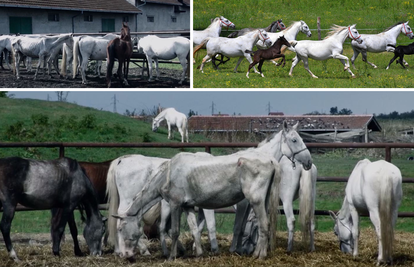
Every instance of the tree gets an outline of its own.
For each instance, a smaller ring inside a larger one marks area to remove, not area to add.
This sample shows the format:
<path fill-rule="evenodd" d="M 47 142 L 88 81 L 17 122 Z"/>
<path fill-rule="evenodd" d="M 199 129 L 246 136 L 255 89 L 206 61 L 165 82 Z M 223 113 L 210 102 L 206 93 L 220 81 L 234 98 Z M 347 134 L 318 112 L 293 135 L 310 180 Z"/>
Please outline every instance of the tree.
<path fill-rule="evenodd" d="M 188 112 L 188 117 L 190 117 L 194 115 L 198 115 L 198 112 L 196 112 L 190 109 L 189 114 Z"/>
<path fill-rule="evenodd" d="M 66 102 L 67 100 L 67 98 L 69 93 L 67 90 L 66 92 L 62 91 L 57 91 L 56 94 L 57 94 L 57 98 L 59 102 Z"/>
<path fill-rule="evenodd" d="M 0 97 L 7 98 L 8 98 L 7 92 L 8 93 L 7 91 L 0 91 Z"/>
<path fill-rule="evenodd" d="M 351 115 L 352 113 L 352 111 L 350 109 L 344 108 L 342 109 L 338 112 L 338 115 Z"/>
<path fill-rule="evenodd" d="M 331 107 L 330 110 L 330 114 L 333 115 L 337 115 L 338 113 L 338 109 L 336 105 L 335 107 Z"/>

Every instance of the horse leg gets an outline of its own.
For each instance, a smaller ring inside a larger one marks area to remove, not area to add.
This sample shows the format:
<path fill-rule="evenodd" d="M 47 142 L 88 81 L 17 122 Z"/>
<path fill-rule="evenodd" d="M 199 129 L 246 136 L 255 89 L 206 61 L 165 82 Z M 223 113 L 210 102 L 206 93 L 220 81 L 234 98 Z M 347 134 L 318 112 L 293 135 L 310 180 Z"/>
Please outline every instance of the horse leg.
<path fill-rule="evenodd" d="M 156 76 L 155 80 L 159 80 L 159 73 L 158 62 L 158 58 L 155 58 L 154 61 L 155 61 L 156 71 Z"/>
<path fill-rule="evenodd" d="M 235 73 L 237 73 L 237 69 L 244 57 L 239 57 L 239 59 L 234 70 Z M 253 62 L 249 62 L 250 64 Z"/>
<path fill-rule="evenodd" d="M 82 57 L 82 62 L 80 67 L 82 79 L 82 84 L 87 84 L 86 77 L 86 71 L 88 63 L 88 58 Z M 112 61 L 112 65 L 113 67 L 113 63 Z M 112 72 L 112 69 L 111 67 L 111 71 Z M 113 74 L 111 73 L 111 75 Z"/>
<path fill-rule="evenodd" d="M 3 213 L 2 218 L 0 224 L 0 229 L 2 233 L 6 248 L 9 253 L 9 257 L 15 261 L 16 262 L 20 262 L 20 261 L 13 247 L 10 236 L 11 224 L 12 221 L 14 217 L 15 210 L 17 203 L 14 202 L 16 201 L 10 201 L 8 202 L 3 202 Z M 1 203 L 0 201 L 0 205 L 1 207 Z"/>
<path fill-rule="evenodd" d="M 353 51 L 354 52 L 352 57 L 351 58 L 351 62 L 354 69 L 356 69 L 355 65 L 354 64 L 354 63 L 356 59 L 360 53 L 360 51 L 353 46 L 352 45 Z"/>
<path fill-rule="evenodd" d="M 76 256 L 83 256 L 83 254 L 80 248 L 77 236 L 78 236 L 78 232 L 74 216 L 74 214 L 73 212 L 69 214 L 68 223 L 70 231 L 74 244 L 74 252 Z M 53 210 L 52 211 L 53 213 Z"/>
<path fill-rule="evenodd" d="M 246 77 L 249 78 L 249 73 L 251 68 L 258 63 L 258 60 L 257 62 L 255 58 L 254 61 L 249 65 L 248 70 L 246 74 Z"/>
<path fill-rule="evenodd" d="M 181 208 L 178 206 L 172 203 L 170 203 L 171 213 L 171 237 L 172 241 L 171 246 L 170 252 L 171 251 L 170 255 L 169 260 L 174 260 L 177 256 L 177 246 L 180 228 Z"/>
<path fill-rule="evenodd" d="M 404 59 L 404 54 L 402 54 L 401 53 L 400 58 L 401 59 L 397 60 L 404 69 L 406 68 L 403 63 L 404 61 L 403 57 Z"/>
<path fill-rule="evenodd" d="M 15 63 L 14 61 L 16 75 L 16 79 L 19 80 L 20 78 L 20 73 L 19 69 L 20 65 L 20 58 L 21 60 L 20 52 L 15 51 L 17 52 L 14 53 L 14 57 Z"/>
<path fill-rule="evenodd" d="M 288 234 L 288 243 L 287 250 L 288 252 L 292 252 L 293 248 L 294 237 L 295 225 L 295 217 L 293 212 L 292 199 L 284 199 L 283 202 L 283 208 L 286 218 L 287 222 Z"/>
<path fill-rule="evenodd" d="M 304 63 L 304 67 L 310 74 L 313 78 L 319 78 L 313 74 L 310 70 L 308 64 L 308 58 L 306 57 L 302 59 Z"/>
<path fill-rule="evenodd" d="M 367 63 L 371 65 L 372 67 L 377 68 L 377 67 L 376 65 L 372 63 L 367 60 L 367 52 L 368 51 L 365 50 L 361 51 L 362 56 L 362 60 Z"/>
<path fill-rule="evenodd" d="M 261 59 L 258 66 L 259 73 L 264 79 L 265 76 L 263 74 L 261 68 L 262 70 L 262 66 L 264 62 L 264 59 Z"/>
<path fill-rule="evenodd" d="M 290 70 L 289 72 L 289 76 L 293 76 L 292 75 L 293 70 L 295 67 L 302 59 L 297 55 L 292 61 L 292 65 Z"/>
<path fill-rule="evenodd" d="M 386 70 L 388 70 L 390 66 L 394 61 L 395 59 L 399 57 L 398 55 L 394 54 L 393 58 L 391 59 L 387 67 L 386 66 Z"/>
<path fill-rule="evenodd" d="M 209 60 L 211 57 L 207 54 L 203 59 L 201 65 L 198 67 L 202 73 L 204 73 L 203 69 L 205 62 Z"/>
<path fill-rule="evenodd" d="M 148 72 L 149 77 L 148 82 L 152 82 L 152 69 L 153 65 L 152 58 L 147 56 Z"/>
<path fill-rule="evenodd" d="M 194 239 L 194 243 L 196 248 L 196 256 L 198 257 L 202 255 L 203 253 L 201 245 L 201 239 L 200 232 L 198 229 L 197 221 L 194 208 L 186 208 L 184 209 L 187 215 L 187 222 Z"/>
<path fill-rule="evenodd" d="M 51 228 L 51 232 L 53 247 L 52 245 L 53 254 L 56 256 L 60 256 L 60 242 L 64 233 L 65 226 L 68 220 L 70 212 L 67 208 L 60 208 L 55 210 L 52 217 Z"/>
<path fill-rule="evenodd" d="M 245 199 L 236 204 L 238 205 L 237 206 L 235 218 L 233 230 L 233 239 L 229 250 L 231 253 L 236 252 L 241 255 L 243 251 L 242 250 L 243 232 L 246 226 L 247 221 L 250 211 L 251 206 L 248 200 L 246 199 Z"/>
<path fill-rule="evenodd" d="M 266 210 L 265 209 L 264 196 L 262 200 L 255 199 L 254 201 L 251 201 L 253 210 L 258 220 L 259 228 L 259 236 L 257 244 L 253 254 L 254 259 L 255 258 L 264 259 L 267 255 L 268 244 L 269 240 L 269 223 Z"/>
<path fill-rule="evenodd" d="M 211 246 L 211 250 L 214 254 L 218 254 L 219 252 L 219 250 L 216 235 L 216 230 L 215 215 L 214 210 L 210 210 L 204 209 L 203 211 L 205 219 L 207 226 L 209 237 L 210 242 Z M 202 229 L 199 228 L 200 234 Z"/>
<path fill-rule="evenodd" d="M 166 237 L 167 233 L 166 229 L 167 223 L 171 213 L 169 203 L 164 200 L 162 200 L 161 203 L 161 220 L 159 225 L 160 237 L 160 241 L 163 255 L 165 256 L 163 257 L 168 257 L 169 253 L 168 249 L 166 245 Z"/>
<path fill-rule="evenodd" d="M 345 56 L 340 54 L 336 54 L 332 56 L 334 57 L 332 58 L 339 59 L 344 66 L 344 71 L 346 70 L 350 73 L 352 78 L 355 78 L 356 77 L 352 72 L 350 69 L 349 61 L 348 57 Z M 345 61 L 346 59 L 346 63 Z"/>
<path fill-rule="evenodd" d="M 377 210 L 371 210 L 369 215 L 370 219 L 373 224 L 377 235 L 378 247 L 378 252 L 377 265 L 384 261 L 383 254 L 382 242 L 381 229 L 380 218 L 379 211 Z M 354 250 L 355 252 L 355 248 L 354 246 Z"/>
<path fill-rule="evenodd" d="M 182 76 L 180 81 L 179 82 L 180 85 L 185 81 L 187 69 L 189 68 L 187 62 L 187 57 L 183 55 L 179 57 L 179 60 L 183 70 Z"/>

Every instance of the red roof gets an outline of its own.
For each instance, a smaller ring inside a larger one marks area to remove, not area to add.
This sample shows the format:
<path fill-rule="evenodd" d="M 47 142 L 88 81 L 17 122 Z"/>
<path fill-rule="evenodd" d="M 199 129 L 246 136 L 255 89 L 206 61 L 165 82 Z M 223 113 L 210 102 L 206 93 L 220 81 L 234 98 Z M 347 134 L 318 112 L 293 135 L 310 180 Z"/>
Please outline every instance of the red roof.
<path fill-rule="evenodd" d="M 334 131 L 336 127 L 337 131 L 347 131 L 366 128 L 367 127 L 373 131 L 381 131 L 381 128 L 373 115 L 301 115 L 295 116 L 270 115 L 266 116 L 193 116 L 189 118 L 189 129 L 193 131 L 237 131 L 260 132 L 272 132 L 281 131 L 283 122 L 285 119 L 289 125 L 293 125 L 299 122 L 299 131 L 309 132 Z"/>

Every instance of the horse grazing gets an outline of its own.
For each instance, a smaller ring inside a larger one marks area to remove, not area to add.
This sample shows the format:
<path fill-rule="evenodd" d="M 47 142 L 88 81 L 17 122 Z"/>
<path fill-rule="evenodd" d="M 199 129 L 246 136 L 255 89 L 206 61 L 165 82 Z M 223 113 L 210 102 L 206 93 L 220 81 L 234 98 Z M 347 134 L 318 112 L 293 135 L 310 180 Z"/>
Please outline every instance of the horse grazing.
<path fill-rule="evenodd" d="M 352 78 L 356 77 L 349 68 L 349 60 L 347 56 L 342 55 L 343 49 L 343 44 L 347 38 L 349 38 L 357 42 L 362 43 L 362 39 L 356 28 L 355 29 L 356 24 L 346 27 L 335 25 L 333 25 L 333 30 L 328 33 L 327 37 L 320 41 L 306 40 L 297 41 L 291 42 L 297 55 L 293 60 L 289 75 L 292 76 L 293 70 L 298 63 L 303 60 L 305 68 L 313 78 L 319 78 L 310 71 L 308 64 L 308 57 L 319 61 L 330 59 L 330 58 L 339 59 L 344 66 L 344 71 L 347 70 L 351 74 Z M 294 50 L 289 48 L 287 49 Z"/>
<path fill-rule="evenodd" d="M 190 40 L 184 37 L 161 38 L 157 36 L 153 35 L 149 35 L 138 40 L 137 48 L 139 53 L 144 53 L 146 56 L 149 68 L 149 82 L 153 81 L 152 80 L 152 60 L 156 61 L 155 62 L 156 70 L 156 79 L 158 79 L 159 74 L 158 63 L 158 59 L 170 60 L 178 57 L 183 70 L 182 76 L 178 84 L 182 84 L 185 79 L 186 74 L 189 63 L 190 44 Z M 143 67 L 142 71 L 143 73 L 144 69 Z"/>
<path fill-rule="evenodd" d="M 251 51 L 247 50 L 244 52 L 249 53 L 253 54 L 253 61 L 249 66 L 248 70 L 245 77 L 249 78 L 249 73 L 251 68 L 255 66 L 258 62 L 259 64 L 258 69 L 259 73 L 263 78 L 264 76 L 261 70 L 263 63 L 265 60 L 274 59 L 281 57 L 282 57 L 282 63 L 283 61 L 282 67 L 286 66 L 285 65 L 285 55 L 281 53 L 281 49 L 282 45 L 286 45 L 287 47 L 291 47 L 291 44 L 283 37 L 285 36 L 282 36 L 278 38 L 278 39 L 270 48 L 266 49 L 260 49 L 256 51 Z"/>
<path fill-rule="evenodd" d="M 237 72 L 237 69 L 243 58 L 247 59 L 249 63 L 252 63 L 251 55 L 245 50 L 251 51 L 256 43 L 261 39 L 267 46 L 271 46 L 271 42 L 266 31 L 262 30 L 257 30 L 236 38 L 216 37 L 218 38 L 206 38 L 201 44 L 194 48 L 194 54 L 205 45 L 207 49 L 207 55 L 204 57 L 200 66 L 200 70 L 203 74 L 203 69 L 205 62 L 214 57 L 218 54 L 224 55 L 228 57 L 240 57 L 233 72 Z M 254 68 L 255 72 L 257 73 L 255 66 Z"/>
<path fill-rule="evenodd" d="M 258 29 L 262 29 L 269 33 L 280 31 L 281 31 L 287 28 L 286 27 L 282 21 L 282 19 L 278 19 L 280 20 L 273 21 L 270 25 L 265 28 L 244 28 L 238 31 L 234 31 L 226 37 L 233 38 L 244 35 L 245 34 L 248 32 L 253 31 Z"/>
<path fill-rule="evenodd" d="M 221 15 L 220 17 L 216 17 L 206 29 L 201 31 L 193 30 L 192 37 L 193 35 L 193 41 L 194 45 L 199 45 L 205 39 L 209 37 L 219 37 L 222 29 L 222 27 L 235 28 L 235 24 L 230 21 Z"/>
<path fill-rule="evenodd" d="M 171 209 L 172 241 L 170 259 L 175 259 L 179 232 L 180 217 L 182 208 L 187 214 L 187 220 L 194 238 L 196 246 L 196 255 L 200 256 L 202 252 L 199 233 L 195 221 L 194 206 L 210 209 L 225 207 L 233 205 L 246 198 L 251 204 L 259 222 L 259 239 L 253 255 L 256 258 L 266 258 L 270 238 L 270 247 L 274 250 L 275 242 L 275 225 L 280 177 L 280 168 L 276 159 L 286 156 L 294 162 L 300 162 L 307 171 L 312 165 L 312 159 L 306 147 L 293 129 L 284 128 L 281 132 L 274 136 L 260 147 L 245 150 L 226 156 L 213 156 L 206 153 L 179 153 L 169 161 L 164 163 L 136 197 L 127 210 L 117 216 L 122 221 L 120 231 L 127 227 L 129 216 L 140 216 L 156 201 L 162 198 L 168 201 Z M 268 211 L 270 215 L 270 223 L 269 225 Z M 283 125 L 287 127 L 287 122 Z"/>
<path fill-rule="evenodd" d="M 337 215 L 330 210 L 331 217 L 335 220 L 334 232 L 338 236 L 341 251 L 347 253 L 352 253 L 355 258 L 358 254 L 359 224 L 359 217 L 360 213 L 368 213 L 376 231 L 378 242 L 378 256 L 377 261 L 378 265 L 383 262 L 392 263 L 392 256 L 394 236 L 394 228 L 398 214 L 398 208 L 400 205 L 402 197 L 402 178 L 400 170 L 394 165 L 383 160 L 372 162 L 365 158 L 357 163 L 350 176 L 345 190 L 346 194 L 341 208 Z"/>
<path fill-rule="evenodd" d="M 397 38 L 400 33 L 402 33 L 411 39 L 414 39 L 414 34 L 407 22 L 400 22 L 393 25 L 388 28 L 384 31 L 380 33 L 376 34 L 361 34 L 361 38 L 364 40 L 361 44 L 356 41 L 352 41 L 351 43 L 354 53 L 351 59 L 352 64 L 355 69 L 354 62 L 360 53 L 362 54 L 362 60 L 367 63 L 371 65 L 372 67 L 377 68 L 377 66 L 367 60 L 367 52 L 379 53 L 384 52 L 393 52 L 394 48 L 391 46 L 395 46 L 397 42 Z M 408 63 L 404 62 L 406 65 Z"/>
<path fill-rule="evenodd" d="M 130 58 L 131 58 L 133 50 L 133 46 L 131 37 L 130 33 L 130 29 L 127 24 L 123 22 L 123 25 L 121 29 L 121 36 L 116 38 L 109 42 L 107 49 L 107 69 L 106 80 L 108 88 L 111 87 L 111 81 L 112 71 L 115 59 L 115 57 L 118 61 L 118 67 L 117 74 L 119 79 L 122 84 L 122 80 L 125 85 L 129 85 L 127 80 L 128 76 Z"/>
<path fill-rule="evenodd" d="M 103 235 L 104 227 L 103 218 L 99 211 L 95 192 L 89 179 L 83 171 L 77 161 L 67 158 L 61 158 L 56 160 L 42 161 L 14 157 L 0 159 L 0 199 L 3 212 L 0 227 L 10 257 L 16 261 L 20 261 L 12 245 L 10 234 L 11 223 L 18 203 L 30 208 L 39 209 L 61 209 L 61 212 L 55 212 L 52 219 L 51 230 L 53 245 L 52 249 L 55 256 L 60 254 L 60 242 L 67 222 L 69 218 L 73 218 L 73 211 L 79 204 L 84 208 L 87 216 L 86 225 L 84 231 L 84 236 L 91 255 L 101 255 L 101 239 Z"/>
<path fill-rule="evenodd" d="M 412 43 L 407 46 L 403 46 L 401 45 L 397 47 L 391 44 L 389 44 L 387 45 L 395 48 L 394 52 L 394 56 L 390 61 L 386 69 L 389 69 L 390 66 L 395 59 L 397 59 L 396 64 L 400 63 L 403 68 L 406 68 L 403 63 L 404 59 L 404 55 L 409 55 L 414 54 L 414 43 Z"/>
<path fill-rule="evenodd" d="M 301 165 L 296 165 L 295 154 L 293 157 L 281 156 L 279 160 L 279 164 L 281 169 L 281 181 L 279 187 L 279 197 L 287 220 L 288 236 L 287 252 L 291 252 L 293 249 L 295 223 L 295 217 L 293 211 L 293 201 L 299 198 L 299 221 L 301 228 L 302 236 L 302 240 L 305 244 L 308 243 L 309 251 L 315 251 L 314 240 L 314 232 L 315 224 L 314 219 L 315 205 L 316 189 L 317 171 L 316 166 L 312 164 L 311 170 L 306 169 Z M 250 232 L 247 237 L 247 240 L 243 241 L 243 230 L 246 226 L 246 220 L 249 215 L 251 207 L 247 201 L 243 201 L 238 204 L 233 235 L 233 240 L 230 249 L 231 252 L 237 251 L 239 254 L 250 253 L 249 248 L 255 245 L 257 241 L 257 234 Z M 302 140 L 297 133 L 298 124 L 295 124 L 290 131 L 291 136 L 296 136 L 297 140 Z M 258 145 L 258 147 L 267 146 L 268 139 L 266 139 Z M 253 224 L 252 228 L 255 228 L 255 224 Z"/>
<path fill-rule="evenodd" d="M 134 198 L 141 190 L 144 185 L 151 177 L 152 173 L 155 173 L 163 163 L 168 161 L 168 159 L 153 157 L 147 157 L 140 155 L 127 155 L 116 159 L 111 164 L 107 181 L 108 187 L 107 191 L 109 208 L 108 213 L 113 214 L 119 213 L 125 210 L 132 202 Z M 142 230 L 138 217 L 132 217 L 128 228 L 123 229 L 124 231 L 118 233 L 117 229 L 119 222 L 116 218 L 111 216 L 109 219 L 108 229 L 109 235 L 109 241 L 115 245 L 115 253 L 122 257 L 131 258 L 134 256 L 134 250 L 137 245 L 142 255 L 149 255 L 149 251 L 142 239 L 136 237 L 142 234 Z M 149 211 L 145 213 L 142 219 L 145 224 L 153 225 L 161 216 L 161 220 L 159 226 L 160 238 L 163 254 L 166 258 L 169 254 L 165 241 L 167 229 L 167 222 L 170 217 L 170 210 L 168 202 L 163 200 L 152 207 Z M 213 253 L 218 253 L 218 248 L 215 230 L 214 210 L 204 210 L 200 209 L 199 212 L 205 214 L 212 249 Z"/>
<path fill-rule="evenodd" d="M 167 108 L 162 111 L 153 119 L 152 124 L 152 131 L 155 132 L 157 131 L 161 122 L 161 121 L 166 120 L 168 128 L 168 139 L 173 139 L 172 131 L 171 128 L 172 126 L 176 126 L 178 130 L 181 135 L 181 142 L 184 142 L 185 139 L 187 143 L 189 142 L 188 137 L 188 123 L 186 115 L 180 112 L 179 112 L 173 108 Z"/>

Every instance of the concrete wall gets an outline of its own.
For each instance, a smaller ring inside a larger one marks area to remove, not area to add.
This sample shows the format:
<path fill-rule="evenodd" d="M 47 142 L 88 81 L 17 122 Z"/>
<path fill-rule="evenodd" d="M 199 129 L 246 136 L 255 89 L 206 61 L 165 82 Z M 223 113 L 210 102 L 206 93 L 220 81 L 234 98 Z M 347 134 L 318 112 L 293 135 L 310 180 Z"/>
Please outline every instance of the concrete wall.
<path fill-rule="evenodd" d="M 103 13 L 94 13 L 90 12 L 82 14 L 80 12 L 72 11 L 35 9 L 17 8 L 6 8 L 2 7 L 0 10 L 0 34 L 9 34 L 9 17 L 32 17 L 32 33 L 35 34 L 60 33 L 67 33 L 72 32 L 72 18 L 73 16 L 74 33 L 97 33 L 102 32 L 102 19 L 115 19 L 115 32 L 119 32 L 122 26 L 123 17 L 128 15 L 129 19 L 128 25 L 129 24 L 131 31 L 136 31 L 136 24 L 135 20 L 136 18 L 135 14 Z M 59 22 L 48 21 L 48 13 L 59 13 Z M 91 22 L 84 21 L 84 14 L 89 14 L 93 16 L 93 21 Z"/>

